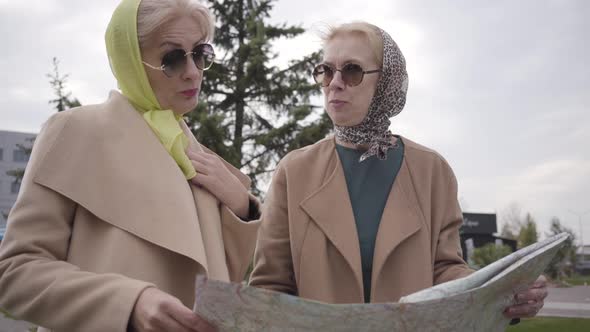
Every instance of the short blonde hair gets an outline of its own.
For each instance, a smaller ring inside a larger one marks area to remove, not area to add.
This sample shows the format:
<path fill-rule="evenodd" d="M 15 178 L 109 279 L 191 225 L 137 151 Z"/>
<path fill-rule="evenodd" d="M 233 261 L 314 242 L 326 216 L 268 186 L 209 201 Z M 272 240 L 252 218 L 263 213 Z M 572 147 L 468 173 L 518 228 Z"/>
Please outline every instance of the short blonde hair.
<path fill-rule="evenodd" d="M 214 33 L 215 25 L 213 16 L 207 7 L 196 0 L 142 0 L 139 6 L 137 20 L 137 25 L 138 37 L 140 45 L 144 45 L 149 39 L 152 34 L 161 26 L 173 20 L 186 15 L 190 16 L 198 21 L 205 35 L 205 42 L 212 41 Z"/>
<path fill-rule="evenodd" d="M 335 27 L 331 26 L 328 27 L 326 32 L 322 33 L 321 37 L 324 45 L 339 35 L 346 34 L 360 35 L 366 37 L 375 57 L 376 63 L 381 67 L 383 63 L 383 39 L 381 33 L 381 29 L 378 27 L 369 23 L 360 21 L 354 21 L 356 22 L 345 23 Z"/>

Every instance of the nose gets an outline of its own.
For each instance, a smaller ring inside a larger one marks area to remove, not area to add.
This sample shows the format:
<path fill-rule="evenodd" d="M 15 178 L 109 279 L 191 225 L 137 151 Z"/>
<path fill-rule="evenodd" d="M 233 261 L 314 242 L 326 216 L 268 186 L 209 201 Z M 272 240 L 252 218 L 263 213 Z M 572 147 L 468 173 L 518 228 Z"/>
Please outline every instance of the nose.
<path fill-rule="evenodd" d="M 328 87 L 332 90 L 340 90 L 344 89 L 345 85 L 344 81 L 342 80 L 342 76 L 341 71 L 337 70 L 335 70 L 334 75 Z"/>
<path fill-rule="evenodd" d="M 196 64 L 192 56 L 188 56 L 186 61 L 187 61 L 184 72 L 183 71 L 182 78 L 185 80 L 198 80 L 202 79 L 203 72 L 201 69 L 197 68 Z"/>

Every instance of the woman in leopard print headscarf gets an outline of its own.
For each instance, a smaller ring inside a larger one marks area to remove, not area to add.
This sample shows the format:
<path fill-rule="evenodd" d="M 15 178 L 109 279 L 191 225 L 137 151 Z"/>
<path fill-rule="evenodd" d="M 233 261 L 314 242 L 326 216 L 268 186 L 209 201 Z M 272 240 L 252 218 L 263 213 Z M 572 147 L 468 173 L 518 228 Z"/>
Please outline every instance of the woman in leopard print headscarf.
<path fill-rule="evenodd" d="M 368 149 L 361 157 L 360 162 L 374 155 L 382 160 L 386 159 L 388 149 L 396 147 L 393 141 L 393 135 L 389 129 L 390 123 L 390 118 L 395 116 L 401 112 L 405 106 L 408 84 L 408 76 L 404 57 L 397 45 L 388 33 L 379 28 L 383 46 L 381 74 L 373 97 L 366 116 L 361 123 L 351 126 L 342 126 L 335 123 L 336 138 L 341 141 L 359 145 L 368 145 Z M 315 74 L 321 78 L 320 84 L 329 85 L 330 80 L 329 75 Z"/>
<path fill-rule="evenodd" d="M 459 233 L 463 218 L 457 199 L 457 181 L 446 160 L 434 151 L 390 132 L 390 118 L 400 113 L 405 105 L 408 83 L 405 60 L 399 48 L 387 32 L 368 23 L 349 23 L 332 29 L 324 39 L 324 59 L 313 71 L 314 80 L 322 87 L 326 110 L 335 127 L 335 134 L 312 145 L 289 153 L 278 165 L 266 199 L 257 245 L 250 285 L 267 288 L 329 303 L 392 302 L 409 293 L 468 275 L 472 272 L 462 258 Z M 543 281 L 534 289 L 523 292 L 526 303 L 511 307 L 507 314 L 510 318 L 534 315 L 542 305 L 546 290 Z"/>

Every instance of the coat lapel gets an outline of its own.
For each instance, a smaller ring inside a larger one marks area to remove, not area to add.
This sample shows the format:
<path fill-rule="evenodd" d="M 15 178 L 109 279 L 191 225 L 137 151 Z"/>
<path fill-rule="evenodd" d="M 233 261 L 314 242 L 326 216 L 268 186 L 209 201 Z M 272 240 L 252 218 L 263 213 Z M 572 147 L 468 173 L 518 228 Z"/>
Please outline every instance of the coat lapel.
<path fill-rule="evenodd" d="M 230 280 L 222 231 L 222 225 L 220 213 L 220 203 L 218 199 L 206 189 L 192 184 L 190 185 L 194 201 L 194 205 L 197 207 L 198 221 L 202 233 L 207 235 L 202 238 L 208 265 L 208 277 L 214 279 L 226 281 Z M 218 156 L 198 142 L 188 127 L 185 122 L 181 122 L 181 128 L 188 139 L 189 143 L 189 149 L 200 152 L 204 152 Z M 222 158 L 220 158 L 226 168 L 239 179 L 244 187 L 249 189 L 250 185 L 250 179 Z"/>
<path fill-rule="evenodd" d="M 372 285 L 375 285 L 378 277 L 381 272 L 388 257 L 404 240 L 420 230 L 423 225 L 423 219 L 417 199 L 416 192 L 411 180 L 411 177 L 405 156 L 404 158 L 401 167 L 393 185 L 387 200 L 380 223 L 376 239 L 372 271 Z"/>
<path fill-rule="evenodd" d="M 198 221 L 202 232 L 208 235 L 202 238 L 208 263 L 208 277 L 213 279 L 229 281 L 229 272 L 227 268 L 219 208 L 220 203 L 214 195 L 204 188 L 190 184 L 195 206 L 197 207 Z M 205 152 L 204 148 L 196 139 L 186 124 L 187 123 L 181 122 L 181 127 L 189 142 L 189 148 L 194 151 Z"/>
<path fill-rule="evenodd" d="M 46 154 L 43 162 L 34 179 L 38 183 L 54 190 L 76 202 L 104 221 L 129 232 L 147 241 L 190 258 L 207 268 L 207 262 L 191 188 L 177 165 L 141 116 L 122 95 L 113 91 L 106 103 L 74 110 L 51 150 Z"/>
<path fill-rule="evenodd" d="M 354 216 L 349 196 L 343 169 L 333 144 L 332 147 L 327 163 L 319 163 L 327 166 L 327 169 L 332 171 L 326 172 L 327 176 L 321 187 L 302 201 L 300 205 L 303 209 L 325 234 L 335 247 L 343 256 L 353 272 L 356 278 L 358 286 L 362 292 L 362 282 L 360 248 Z"/>

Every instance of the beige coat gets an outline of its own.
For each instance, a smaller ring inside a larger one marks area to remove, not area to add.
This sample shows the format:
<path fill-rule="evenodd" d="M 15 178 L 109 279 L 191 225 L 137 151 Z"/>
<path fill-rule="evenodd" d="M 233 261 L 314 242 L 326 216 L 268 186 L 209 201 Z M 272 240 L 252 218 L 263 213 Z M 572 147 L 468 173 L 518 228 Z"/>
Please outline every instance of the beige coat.
<path fill-rule="evenodd" d="M 359 242 L 343 169 L 336 151 L 334 138 L 330 137 L 315 144 L 290 153 L 280 163 L 275 173 L 265 202 L 255 255 L 255 263 L 250 284 L 329 303 L 364 303 Z M 467 275 L 471 272 L 462 260 L 458 229 L 462 223 L 462 215 L 457 200 L 457 184 L 451 168 L 439 154 L 402 137 L 405 147 L 404 159 L 385 206 L 376 239 L 372 270 L 371 302 L 384 302 L 397 301 L 400 297 L 431 286 Z"/>
<path fill-rule="evenodd" d="M 16 203 L 9 216 L 7 233 L 0 247 L 0 306 L 15 316 L 57 331 L 125 331 L 136 299 L 145 286 L 154 285 L 178 298 L 189 308 L 193 306 L 195 274 L 205 274 L 214 279 L 241 281 L 253 254 L 258 222 L 243 222 L 205 190 L 191 185 L 138 112 L 118 92 L 113 92 L 106 103 L 63 112 L 52 116 L 37 138 Z M 249 178 L 227 164 L 228 168 L 248 187 Z M 190 135 L 193 147 L 200 148 L 194 137 Z"/>

